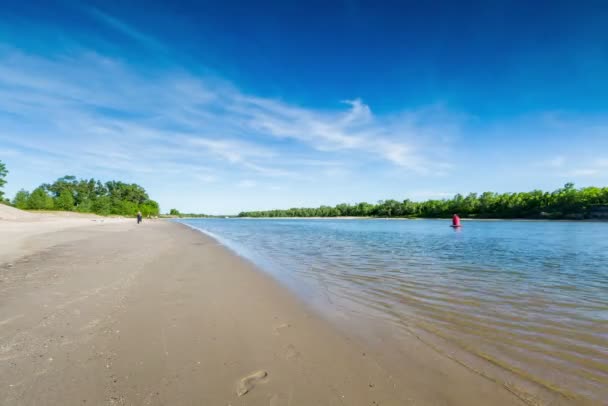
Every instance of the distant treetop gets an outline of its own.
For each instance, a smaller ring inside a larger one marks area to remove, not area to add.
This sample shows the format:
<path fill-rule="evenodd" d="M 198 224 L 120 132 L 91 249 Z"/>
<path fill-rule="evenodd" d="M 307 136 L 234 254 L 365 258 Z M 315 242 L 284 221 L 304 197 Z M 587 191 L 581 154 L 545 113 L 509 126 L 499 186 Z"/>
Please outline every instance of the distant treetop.
<path fill-rule="evenodd" d="M 576 189 L 573 183 L 566 183 L 564 187 L 552 192 L 544 192 L 540 190 L 516 193 L 501 193 L 485 192 L 480 195 L 471 192 L 467 197 L 457 193 L 452 199 L 432 200 L 417 203 L 408 199 L 403 201 L 389 200 L 381 201 L 374 205 L 364 202 L 353 204 L 342 203 L 334 207 L 326 206 L 315 208 L 295 208 L 280 210 L 241 212 L 239 217 L 330 217 L 349 216 L 372 217 L 411 217 L 442 218 L 449 217 L 456 213 L 463 217 L 488 218 L 535 218 L 580 219 L 591 217 L 593 207 L 600 205 L 608 205 L 608 188 L 588 187 Z"/>

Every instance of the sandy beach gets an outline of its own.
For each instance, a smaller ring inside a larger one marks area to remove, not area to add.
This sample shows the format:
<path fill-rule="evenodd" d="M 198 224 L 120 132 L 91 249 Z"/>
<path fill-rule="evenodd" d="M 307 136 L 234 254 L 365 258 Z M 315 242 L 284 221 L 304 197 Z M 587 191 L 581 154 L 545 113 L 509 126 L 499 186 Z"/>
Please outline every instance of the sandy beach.
<path fill-rule="evenodd" d="M 138 226 L 133 220 L 86 218 L 55 220 L 38 217 L 0 220 L 0 328 L 0 403 L 4 405 L 441 405 L 503 405 L 532 404 L 506 388 L 431 350 L 415 340 L 400 348 L 385 348 L 383 354 L 317 315 L 280 284 L 209 237 L 179 224 L 166 221 L 147 221 Z"/>

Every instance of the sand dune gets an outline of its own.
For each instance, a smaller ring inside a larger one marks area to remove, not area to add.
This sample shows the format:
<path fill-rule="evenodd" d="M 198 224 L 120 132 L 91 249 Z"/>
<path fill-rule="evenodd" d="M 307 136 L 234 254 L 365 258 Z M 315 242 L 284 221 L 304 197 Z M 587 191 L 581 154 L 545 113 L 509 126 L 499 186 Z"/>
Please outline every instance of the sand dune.
<path fill-rule="evenodd" d="M 67 212 L 32 212 L 20 210 L 0 203 L 0 252 L 0 263 L 10 261 L 32 252 L 58 243 L 76 238 L 76 234 L 65 233 L 60 236 L 52 233 L 57 231 L 75 228 L 106 225 L 115 223 L 132 222 L 133 219 L 105 217 L 90 214 Z"/>
<path fill-rule="evenodd" d="M 0 220 L 24 220 L 31 219 L 36 216 L 28 212 L 11 207 L 0 203 Z"/>

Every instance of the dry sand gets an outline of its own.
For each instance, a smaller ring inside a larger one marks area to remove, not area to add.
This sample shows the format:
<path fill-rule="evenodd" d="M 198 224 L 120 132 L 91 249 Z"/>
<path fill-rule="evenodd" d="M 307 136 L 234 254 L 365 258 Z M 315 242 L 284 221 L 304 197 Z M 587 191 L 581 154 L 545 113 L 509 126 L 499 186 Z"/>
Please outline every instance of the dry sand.
<path fill-rule="evenodd" d="M 61 242 L 58 238 L 69 240 L 73 237 L 78 238 L 77 234 L 64 233 L 60 235 L 50 233 L 54 231 L 96 225 L 125 222 L 129 220 L 122 218 L 103 217 L 92 214 L 85 214 L 70 212 L 29 212 L 16 209 L 0 203 L 0 264 L 25 255 L 47 246 L 55 245 Z"/>
<path fill-rule="evenodd" d="M 0 245 L 0 292 L 0 405 L 410 405 L 513 405 L 525 404 L 508 390 L 415 343 L 394 350 L 393 366 L 361 342 L 323 320 L 278 283 L 208 237 L 179 224 L 152 220 L 136 226 L 135 221 L 74 223 L 39 219 L 0 221 L 0 235 L 4 241 L 7 229 L 15 243 Z"/>

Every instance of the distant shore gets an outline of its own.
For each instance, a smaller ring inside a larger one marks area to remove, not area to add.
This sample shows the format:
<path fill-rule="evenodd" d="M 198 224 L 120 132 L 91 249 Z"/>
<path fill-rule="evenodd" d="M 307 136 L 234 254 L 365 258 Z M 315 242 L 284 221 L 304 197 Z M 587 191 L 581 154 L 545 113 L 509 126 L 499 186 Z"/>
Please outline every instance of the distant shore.
<path fill-rule="evenodd" d="M 229 217 L 227 218 L 249 219 L 270 220 L 274 219 L 285 220 L 384 220 L 407 221 L 425 220 L 444 221 L 451 221 L 451 218 L 435 218 L 409 217 L 366 217 L 348 216 L 326 217 Z M 515 219 L 504 218 L 500 219 L 496 218 L 461 218 L 461 221 L 473 221 L 496 222 L 510 221 L 523 222 L 608 222 L 608 219 L 536 219 L 514 218 Z M 185 219 L 196 219 L 194 218 L 182 217 Z M 216 218 L 224 218 L 224 216 L 219 216 Z"/>

